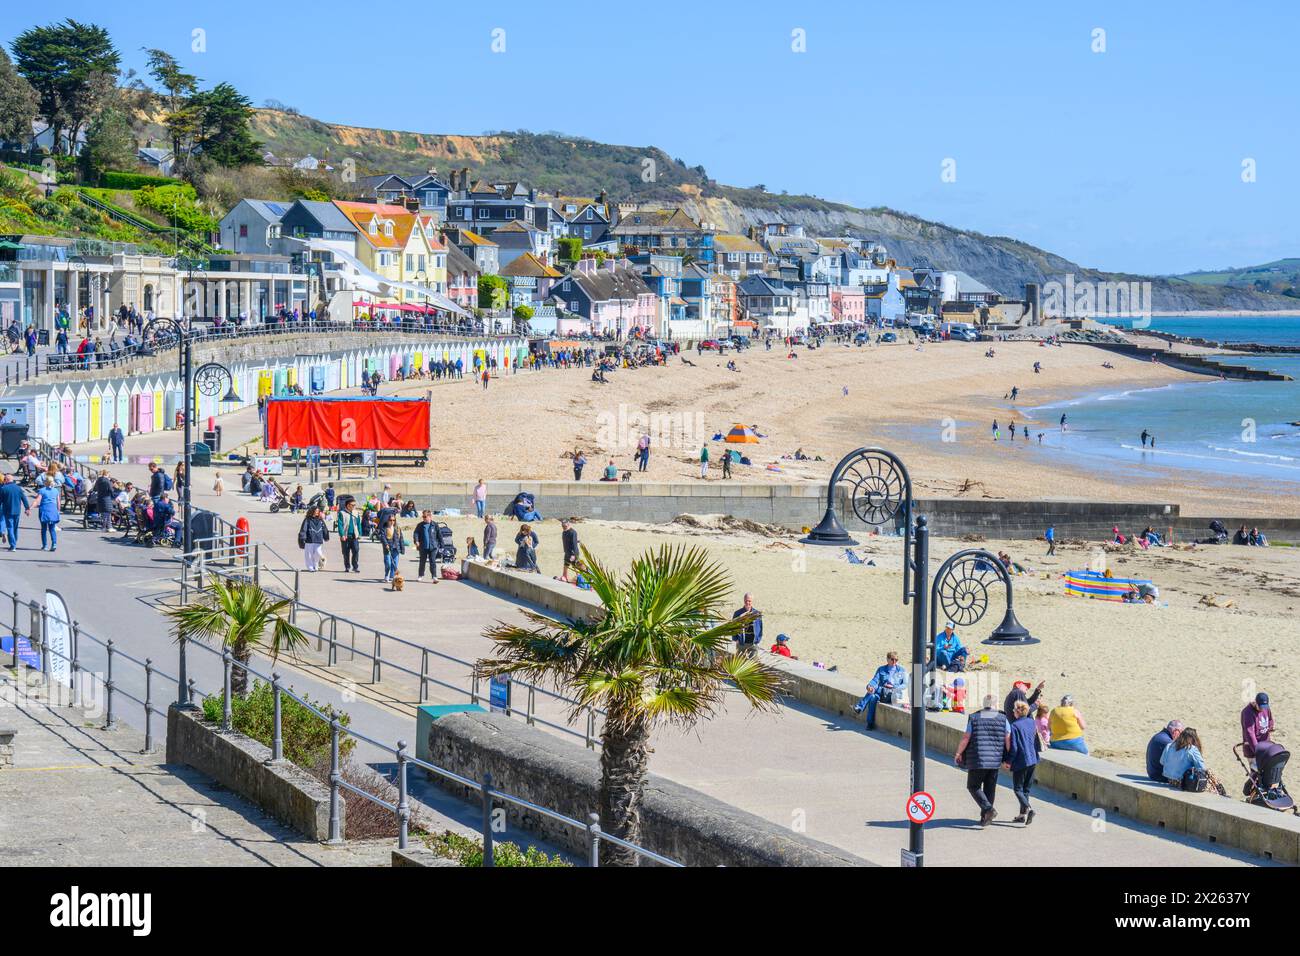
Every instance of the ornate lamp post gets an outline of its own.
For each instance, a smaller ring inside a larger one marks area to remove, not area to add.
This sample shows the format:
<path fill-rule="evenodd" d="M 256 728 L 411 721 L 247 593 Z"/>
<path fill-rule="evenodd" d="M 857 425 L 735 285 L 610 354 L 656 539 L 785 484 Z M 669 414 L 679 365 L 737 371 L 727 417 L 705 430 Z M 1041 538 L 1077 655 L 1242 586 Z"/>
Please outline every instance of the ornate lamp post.
<path fill-rule="evenodd" d="M 1010 575 L 997 556 L 981 549 L 962 550 L 945 561 L 935 576 L 932 587 L 928 587 L 929 533 L 927 517 L 916 515 L 910 477 L 903 462 L 891 452 L 878 447 L 863 447 L 850 452 L 836 466 L 827 487 L 827 506 L 821 522 L 802 541 L 807 544 L 849 548 L 857 543 L 841 524 L 835 508 L 837 484 L 846 483 L 851 510 L 861 522 L 876 527 L 900 523 L 905 535 L 903 555 L 903 604 L 912 604 L 912 665 L 910 681 L 910 794 L 925 790 L 925 688 L 937 610 L 940 606 L 955 623 L 967 626 L 981 620 L 989 605 L 988 586 L 996 580 L 1005 586 L 1007 605 L 1003 620 L 985 644 L 1037 644 L 1014 615 Z M 913 866 L 924 866 L 924 825 L 909 821 L 909 855 Z"/>
<path fill-rule="evenodd" d="M 205 363 L 196 373 L 193 368 L 191 335 L 181 323 L 171 318 L 157 317 L 144 327 L 142 335 L 142 353 L 154 354 L 156 348 L 168 345 L 174 335 L 178 347 L 180 376 L 184 388 L 183 418 L 184 440 L 182 459 L 184 464 L 185 478 L 182 495 L 183 554 L 187 559 L 193 548 L 191 494 L 193 483 L 191 469 L 192 445 L 192 421 L 196 410 L 195 393 L 196 385 L 203 394 L 211 396 L 219 393 L 223 382 L 228 382 L 229 386 L 223 401 L 236 402 L 240 400 L 234 389 L 234 379 L 230 371 L 218 363 Z M 178 707 L 189 709 L 194 706 L 189 698 L 185 640 L 179 643 L 178 668 Z"/>

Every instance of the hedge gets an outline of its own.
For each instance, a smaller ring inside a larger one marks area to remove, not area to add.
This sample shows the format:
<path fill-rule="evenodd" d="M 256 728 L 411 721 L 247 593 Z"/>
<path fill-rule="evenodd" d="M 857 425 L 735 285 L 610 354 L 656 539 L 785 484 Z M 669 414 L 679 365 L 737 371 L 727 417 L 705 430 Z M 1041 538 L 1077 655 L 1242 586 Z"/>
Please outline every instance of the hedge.
<path fill-rule="evenodd" d="M 126 172 L 110 171 L 102 174 L 99 185 L 103 188 L 129 190 L 133 190 L 146 186 L 157 186 L 178 184 L 183 183 L 181 179 Z"/>

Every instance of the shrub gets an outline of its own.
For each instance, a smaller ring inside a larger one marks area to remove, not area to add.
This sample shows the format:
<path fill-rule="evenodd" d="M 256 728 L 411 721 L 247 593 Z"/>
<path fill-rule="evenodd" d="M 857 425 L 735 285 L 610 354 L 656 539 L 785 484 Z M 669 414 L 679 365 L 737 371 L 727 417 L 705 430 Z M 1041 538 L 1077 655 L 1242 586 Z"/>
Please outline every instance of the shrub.
<path fill-rule="evenodd" d="M 107 171 L 101 175 L 99 185 L 103 188 L 125 190 L 133 190 L 148 186 L 161 186 L 181 184 L 181 180 L 174 178 L 127 172 L 115 171 Z"/>
<path fill-rule="evenodd" d="M 442 857 L 455 860 L 463 867 L 481 867 L 483 863 L 483 849 L 481 841 L 449 831 L 438 834 L 425 836 L 425 843 L 429 848 Z M 515 842 L 494 843 L 493 862 L 496 867 L 570 867 L 573 866 L 558 855 L 549 856 L 532 845 L 522 851 Z"/>
<path fill-rule="evenodd" d="M 193 187 L 187 184 L 144 186 L 135 193 L 135 202 L 139 205 L 172 219 L 182 228 L 188 232 L 205 235 L 219 230 L 219 222 L 198 205 L 197 195 Z"/>
<path fill-rule="evenodd" d="M 331 749 L 331 732 L 329 723 L 288 695 L 281 694 L 281 725 L 284 758 L 309 771 L 323 762 L 328 769 Z M 270 683 L 255 680 L 247 696 L 232 699 L 232 728 L 237 731 L 268 746 L 272 745 L 274 730 L 274 695 Z M 222 717 L 222 699 L 218 694 L 203 699 L 203 711 L 206 719 L 220 724 Z M 355 739 L 347 735 L 340 735 L 340 759 L 346 758 L 355 747 Z M 312 700 L 314 708 L 327 715 L 334 716 L 335 712 L 330 706 Z M 350 726 L 350 715 L 338 712 L 340 724 L 345 727 Z"/>

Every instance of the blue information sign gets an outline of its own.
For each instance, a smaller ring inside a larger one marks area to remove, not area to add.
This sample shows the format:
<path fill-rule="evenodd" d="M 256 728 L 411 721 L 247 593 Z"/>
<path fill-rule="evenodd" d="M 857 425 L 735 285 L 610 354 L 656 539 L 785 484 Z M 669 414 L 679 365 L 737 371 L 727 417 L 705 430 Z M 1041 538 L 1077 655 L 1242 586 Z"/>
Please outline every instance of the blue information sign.
<path fill-rule="evenodd" d="M 489 700 L 491 713 L 510 713 L 510 688 L 511 682 L 508 676 L 495 676 L 490 679 L 490 693 Z"/>
<path fill-rule="evenodd" d="M 19 660 L 24 663 L 30 668 L 37 670 L 41 670 L 41 661 L 40 656 L 32 647 L 29 639 L 21 635 L 18 639 L 18 652 Z M 6 655 L 8 660 L 12 661 L 14 642 L 13 636 L 0 636 L 0 654 Z"/>

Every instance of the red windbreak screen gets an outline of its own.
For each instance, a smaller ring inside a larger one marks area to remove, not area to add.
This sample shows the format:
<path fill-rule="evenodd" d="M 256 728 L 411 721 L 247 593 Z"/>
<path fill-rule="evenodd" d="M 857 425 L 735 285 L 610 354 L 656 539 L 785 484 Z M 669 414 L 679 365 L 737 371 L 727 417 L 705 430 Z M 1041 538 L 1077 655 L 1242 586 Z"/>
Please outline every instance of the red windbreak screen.
<path fill-rule="evenodd" d="M 317 446 L 324 450 L 427 450 L 429 446 L 430 404 L 426 401 L 298 399 L 294 400 L 268 400 L 266 410 L 266 449 L 272 452 L 283 447 L 302 448 Z"/>

